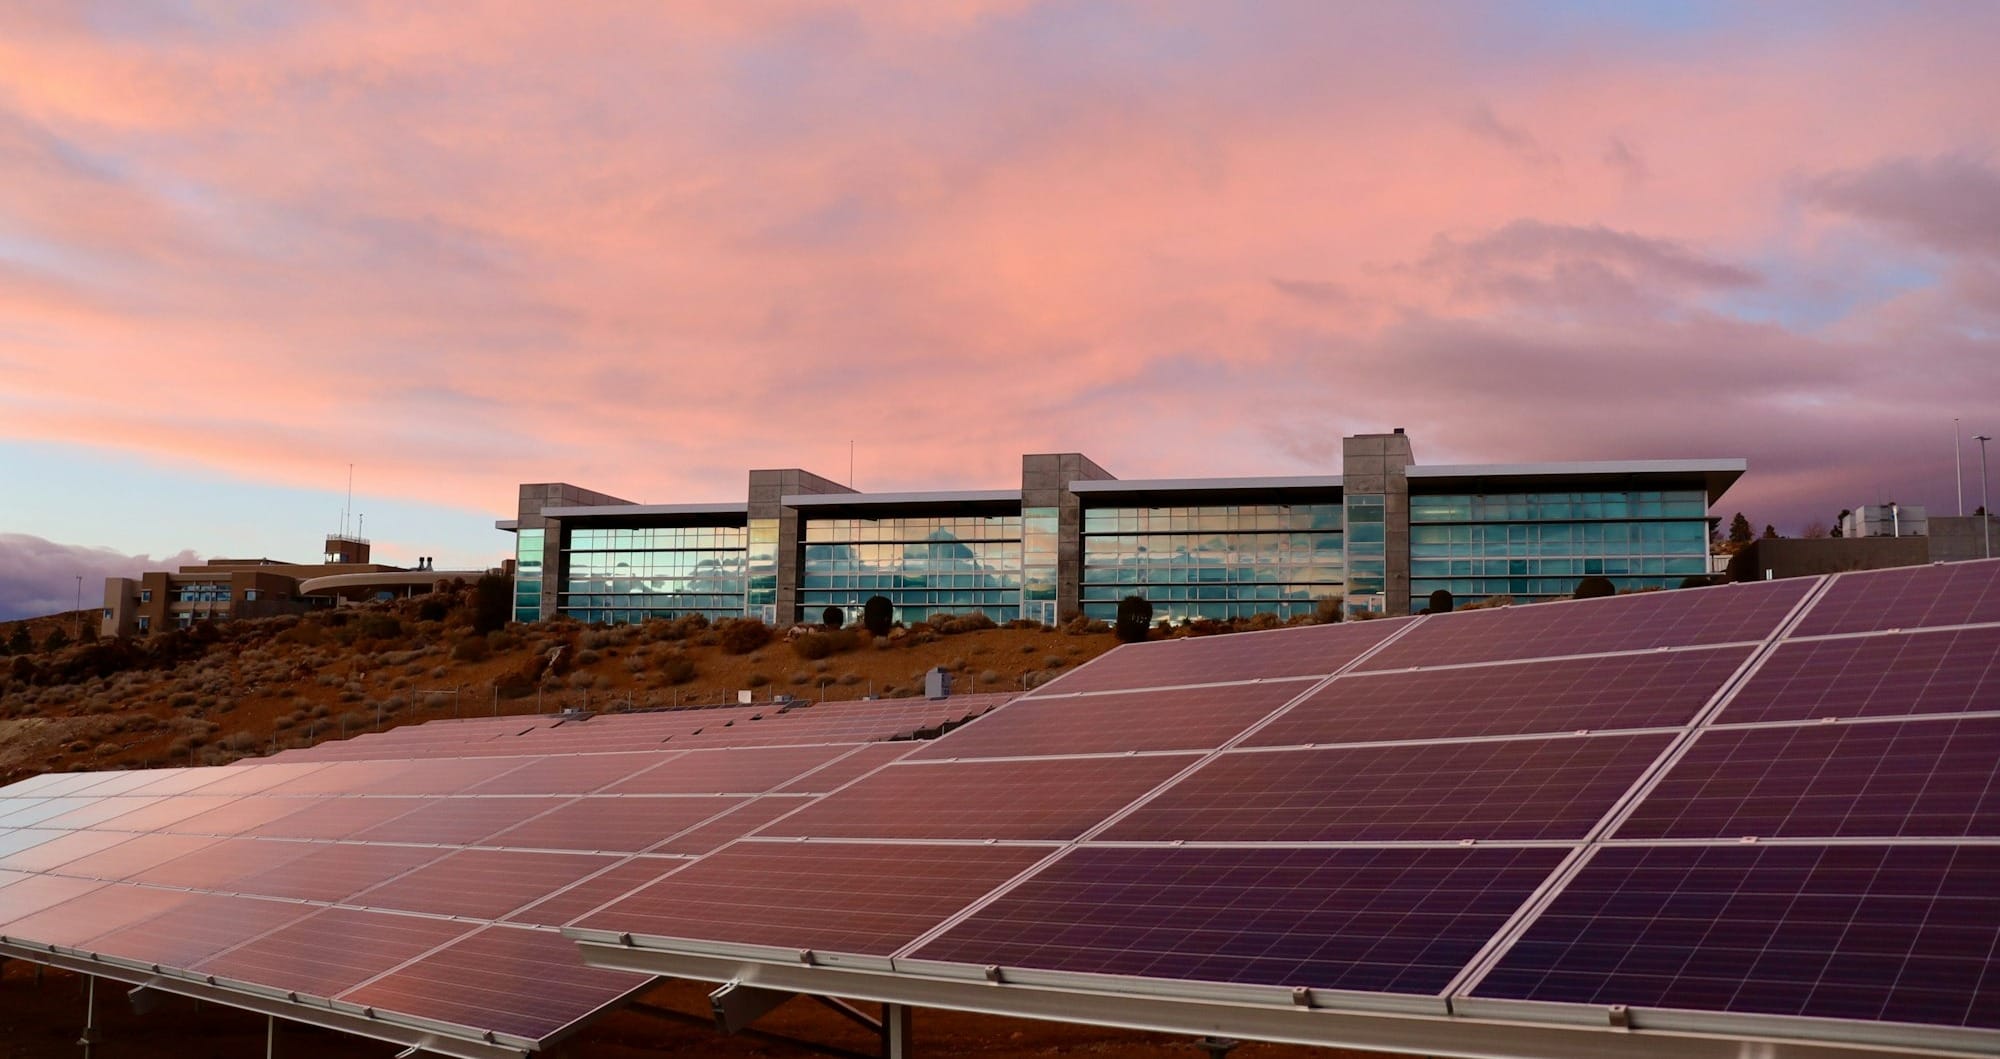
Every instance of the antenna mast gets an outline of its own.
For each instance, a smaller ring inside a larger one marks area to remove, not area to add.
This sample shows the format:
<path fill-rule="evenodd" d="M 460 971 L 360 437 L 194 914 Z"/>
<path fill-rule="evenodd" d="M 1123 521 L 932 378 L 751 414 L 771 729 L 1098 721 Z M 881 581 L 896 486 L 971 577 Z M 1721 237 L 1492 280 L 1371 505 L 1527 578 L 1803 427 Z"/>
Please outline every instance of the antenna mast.
<path fill-rule="evenodd" d="M 353 464 L 350 463 L 348 469 L 347 490 L 346 499 L 343 505 L 340 532 L 343 537 L 347 536 L 349 514 L 352 502 Z"/>

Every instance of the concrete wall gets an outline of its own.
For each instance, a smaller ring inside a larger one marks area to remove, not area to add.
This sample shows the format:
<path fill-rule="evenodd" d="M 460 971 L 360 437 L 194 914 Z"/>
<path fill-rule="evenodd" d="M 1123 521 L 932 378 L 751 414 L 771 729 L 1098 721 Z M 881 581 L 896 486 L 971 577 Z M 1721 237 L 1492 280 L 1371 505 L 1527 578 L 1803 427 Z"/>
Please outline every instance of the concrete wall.
<path fill-rule="evenodd" d="M 1941 562 L 1956 562 L 1990 557 L 1987 550 L 1990 545 L 1992 556 L 2000 556 L 2000 516 L 1942 516 L 1932 515 L 1929 520 L 1931 560 Z M 1982 521 L 1986 523 L 1985 529 L 1987 536 L 1982 537 Z"/>
<path fill-rule="evenodd" d="M 790 626 L 800 620 L 798 596 L 804 562 L 803 518 L 798 509 L 782 504 L 782 497 L 790 495 L 820 495 L 857 492 L 848 486 L 798 468 L 750 470 L 748 484 L 748 518 L 753 524 L 760 519 L 773 519 L 777 521 L 775 606 L 778 626 Z"/>
<path fill-rule="evenodd" d="M 1081 501 L 1068 486 L 1074 481 L 1113 481 L 1116 477 L 1080 453 L 1024 454 L 1022 476 L 1022 509 L 1055 507 L 1057 514 L 1056 602 L 1059 619 L 1064 620 L 1080 612 L 1080 588 L 1082 564 L 1081 525 Z"/>
<path fill-rule="evenodd" d="M 1414 462 L 1412 446 L 1407 435 L 1398 431 L 1386 434 L 1367 434 L 1348 437 L 1343 440 L 1343 490 L 1345 495 L 1384 495 L 1384 549 L 1385 571 L 1383 589 L 1388 614 L 1406 614 L 1410 597 L 1409 530 L 1409 490 L 1406 470 Z"/>
<path fill-rule="evenodd" d="M 1727 577 L 1732 581 L 1765 580 L 1767 570 L 1772 578 L 1811 576 L 1860 570 L 1922 565 L 1932 561 L 1928 537 L 1867 537 L 1862 538 L 1776 539 L 1754 541 L 1730 560 Z"/>

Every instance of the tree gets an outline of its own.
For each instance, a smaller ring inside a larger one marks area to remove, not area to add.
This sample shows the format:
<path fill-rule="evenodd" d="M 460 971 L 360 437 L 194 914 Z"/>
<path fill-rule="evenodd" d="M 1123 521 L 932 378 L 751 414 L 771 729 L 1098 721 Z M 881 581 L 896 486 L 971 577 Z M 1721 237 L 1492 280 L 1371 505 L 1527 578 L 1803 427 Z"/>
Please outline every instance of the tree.
<path fill-rule="evenodd" d="M 17 655 L 24 655 L 30 653 L 34 650 L 32 635 L 26 622 L 20 622 L 15 625 L 8 642 L 10 653 Z"/>
<path fill-rule="evenodd" d="M 1147 638 L 1154 608 L 1149 601 L 1139 595 L 1128 595 L 1118 603 L 1114 632 L 1120 643 L 1143 643 Z"/>
<path fill-rule="evenodd" d="M 1762 533 L 1761 539 L 1770 540 L 1780 539 L 1781 536 L 1772 524 L 1767 524 Z"/>
<path fill-rule="evenodd" d="M 1731 521 L 1725 543 L 1730 546 L 1731 551 L 1738 550 L 1752 541 L 1754 532 L 1751 525 L 1743 513 L 1737 512 Z"/>
<path fill-rule="evenodd" d="M 873 636 L 884 637 L 888 635 L 893 623 L 893 602 L 885 596 L 875 595 L 868 598 L 863 604 L 863 624 Z"/>
<path fill-rule="evenodd" d="M 1425 613 L 1437 614 L 1450 613 L 1454 606 L 1454 597 L 1447 589 L 1436 589 L 1430 595 Z"/>
<path fill-rule="evenodd" d="M 1826 539 L 1832 535 L 1826 523 L 1815 520 L 1806 525 L 1801 532 L 1802 539 Z"/>
<path fill-rule="evenodd" d="M 827 606 L 822 613 L 822 624 L 831 630 L 839 630 L 843 626 L 845 618 L 844 609 L 838 606 Z"/>
<path fill-rule="evenodd" d="M 55 652 L 69 645 L 70 637 L 59 625 L 50 630 L 42 645 L 42 651 L 47 652 Z"/>
<path fill-rule="evenodd" d="M 473 631 L 483 634 L 504 628 L 511 618 L 513 590 L 512 579 L 504 575 L 488 574 L 479 578 L 473 588 Z"/>
<path fill-rule="evenodd" d="M 1845 534 L 1843 527 L 1847 518 L 1852 514 L 1851 509 L 1843 509 L 1834 521 L 1834 525 L 1830 532 L 1830 536 L 1834 538 L 1843 538 Z"/>
<path fill-rule="evenodd" d="M 1615 585 L 1607 578 L 1600 576 L 1590 576 L 1580 580 L 1573 595 L 1575 599 L 1588 599 L 1614 596 L 1616 592 Z"/>

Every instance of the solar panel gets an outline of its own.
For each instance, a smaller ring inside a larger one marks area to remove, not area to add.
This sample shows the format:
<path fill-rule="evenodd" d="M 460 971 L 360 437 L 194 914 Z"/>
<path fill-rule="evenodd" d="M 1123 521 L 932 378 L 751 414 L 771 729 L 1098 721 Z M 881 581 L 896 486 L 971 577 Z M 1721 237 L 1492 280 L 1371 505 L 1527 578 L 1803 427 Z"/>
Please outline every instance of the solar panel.
<path fill-rule="evenodd" d="M 654 752 L 555 756 L 529 760 L 521 766 L 502 775 L 466 788 L 466 794 L 585 794 L 616 785 L 656 767 L 665 767 L 674 755 Z"/>
<path fill-rule="evenodd" d="M 692 827 L 742 804 L 742 798 L 681 796 L 673 797 L 593 797 L 580 799 L 480 841 L 480 845 L 566 850 L 636 853 L 652 848 L 665 837 Z"/>
<path fill-rule="evenodd" d="M 1206 981 L 1410 993 L 1438 993 L 1561 861 L 1566 851 L 1546 848 L 1479 849 L 1085 848 L 1076 850 L 917 951 L 915 957 L 970 964 Z"/>
<path fill-rule="evenodd" d="M 339 999 L 349 1003 L 393 1010 L 426 1012 L 441 1020 L 534 1040 L 551 1036 L 648 983 L 642 976 L 585 967 L 578 962 L 574 945 L 554 932 L 508 926 L 491 926 L 373 981 L 345 993 Z"/>
<path fill-rule="evenodd" d="M 84 831 L 63 831 L 56 833 L 54 837 L 0 857 L 0 868 L 29 871 L 47 871 L 72 861 L 126 841 L 132 836 L 117 833 Z"/>
<path fill-rule="evenodd" d="M 152 918 L 185 902 L 190 895 L 183 892 L 134 886 L 109 885 L 94 887 L 35 912 L 0 925 L 0 934 L 12 930 L 16 936 L 33 939 L 42 944 L 76 947 L 105 934 Z"/>
<path fill-rule="evenodd" d="M 428 865 L 351 897 L 350 903 L 369 907 L 497 920 L 616 862 L 617 858 L 583 854 L 470 849 L 454 852 Z"/>
<path fill-rule="evenodd" d="M 1033 846 L 751 842 L 730 845 L 579 922 L 630 933 L 887 956 L 979 897 L 1048 855 L 1049 848 Z"/>
<path fill-rule="evenodd" d="M 1354 842 L 1581 839 L 1668 745 L 1668 734 L 1516 739 L 1454 743 L 1226 753 L 1208 762 L 1191 776 L 1133 812 L 1102 835 L 1107 841 Z"/>
<path fill-rule="evenodd" d="M 2000 561 L 1979 561 L 1846 574 L 1839 577 L 1801 622 L 1796 635 L 1803 636 L 1895 629 L 1908 629 L 2000 621 Z"/>
<path fill-rule="evenodd" d="M 654 848 L 652 852 L 688 855 L 701 855 L 758 830 L 767 824 L 806 805 L 806 796 L 769 795 L 742 803 L 736 808 L 679 834 Z"/>
<path fill-rule="evenodd" d="M 1101 693 L 1079 696 L 1023 698 L 929 744 L 912 756 L 914 760 L 1136 751 L 1206 750 L 1216 748 L 1313 685 L 1310 678 L 1249 684 Z"/>
<path fill-rule="evenodd" d="M 1732 700 L 1719 719 L 1721 723 L 1802 720 L 1826 717 L 1873 717 L 2000 709 L 2000 628 L 1979 628 L 1783 643 Z"/>
<path fill-rule="evenodd" d="M 1407 619 L 1290 628 L 1220 637 L 1192 637 L 1121 646 L 1043 687 L 1043 694 L 1136 689 L 1330 674 L 1407 625 Z"/>
<path fill-rule="evenodd" d="M 884 765 L 909 755 L 927 744 L 910 742 L 890 742 L 865 744 L 776 788 L 777 793 L 825 793 L 836 789 Z"/>
<path fill-rule="evenodd" d="M 572 799 L 558 797 L 506 796 L 502 797 L 450 797 L 427 801 L 392 819 L 356 833 L 355 838 L 367 841 L 470 845 L 567 803 Z"/>
<path fill-rule="evenodd" d="M 620 862 L 554 893 L 544 899 L 504 917 L 509 922 L 559 926 L 623 896 L 685 865 L 686 860 L 647 856 Z"/>
<path fill-rule="evenodd" d="M 1655 592 L 1569 602 L 1561 606 L 1534 605 L 1456 612 L 1440 620 L 1428 620 L 1366 660 L 1359 669 L 1380 671 L 1419 665 L 1434 666 L 1512 659 L 1622 652 L 1660 648 L 1748 642 L 1766 639 L 1815 584 L 1808 579 L 1759 582 L 1673 592 Z"/>
<path fill-rule="evenodd" d="M 235 892 L 241 880 L 271 870 L 313 851 L 309 844 L 246 839 L 225 839 L 130 876 L 134 881 L 155 885 Z"/>
<path fill-rule="evenodd" d="M 1703 733 L 1617 831 L 1619 838 L 2000 836 L 2000 716 L 1909 721 L 1712 729 Z"/>
<path fill-rule="evenodd" d="M 298 921 L 196 964 L 192 969 L 199 973 L 328 999 L 479 928 L 462 921 L 340 908 L 327 908 L 312 912 Z"/>
<path fill-rule="evenodd" d="M 308 853 L 277 866 L 236 881 L 232 886 L 238 892 L 272 897 L 329 902 L 342 901 L 411 870 L 438 860 L 444 854 L 436 848 L 382 845 L 344 844 L 308 847 Z"/>
<path fill-rule="evenodd" d="M 219 839 L 206 836 L 163 834 L 127 835 L 128 840 L 98 853 L 79 858 L 62 865 L 64 874 L 118 881 L 214 845 Z"/>
<path fill-rule="evenodd" d="M 1993 894 L 2000 893 L 2000 846 L 1844 846 L 1727 845 L 1601 848 L 1472 992 L 1487 997 L 2000 1028 L 2000 979 L 1993 964 L 2000 937 Z"/>
<path fill-rule="evenodd" d="M 303 918 L 316 910 L 311 906 L 293 902 L 193 893 L 161 915 L 99 935 L 78 947 L 142 964 L 157 964 L 169 967 L 187 967 L 267 932 Z"/>
<path fill-rule="evenodd" d="M 1684 725 L 1751 653 L 1749 647 L 1732 647 L 1379 673 L 1357 673 L 1340 677 L 1251 736 L 1247 745 L 1276 746 L 1528 734 Z"/>
<path fill-rule="evenodd" d="M 759 836 L 933 839 L 1070 840 L 1196 761 L 1196 755 L 1148 755 L 1102 758 L 977 761 L 891 765 L 764 828 Z"/>
<path fill-rule="evenodd" d="M 607 787 L 607 794 L 758 794 L 850 752 L 851 745 L 820 746 L 729 749 L 692 751 L 674 756 L 663 765 Z"/>

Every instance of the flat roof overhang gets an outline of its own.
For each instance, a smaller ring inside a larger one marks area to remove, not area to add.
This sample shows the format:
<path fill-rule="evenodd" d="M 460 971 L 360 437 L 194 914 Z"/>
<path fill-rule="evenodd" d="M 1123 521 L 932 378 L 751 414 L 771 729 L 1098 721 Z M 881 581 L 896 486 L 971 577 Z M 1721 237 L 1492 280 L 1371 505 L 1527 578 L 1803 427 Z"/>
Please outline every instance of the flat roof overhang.
<path fill-rule="evenodd" d="M 748 506 L 745 502 L 729 503 L 603 505 L 542 508 L 541 515 L 546 518 L 561 520 L 567 528 L 644 528 L 678 526 L 744 526 L 747 522 Z"/>
<path fill-rule="evenodd" d="M 296 590 L 301 594 L 306 595 L 350 589 L 421 587 L 429 588 L 438 582 L 463 579 L 470 583 L 486 575 L 487 570 L 406 570 L 339 574 L 301 580 Z"/>
<path fill-rule="evenodd" d="M 1012 514 L 1020 511 L 1021 494 L 1018 489 L 956 490 L 862 493 L 798 494 L 782 496 L 780 503 L 799 510 L 811 519 L 847 515 L 869 518 L 891 517 L 902 514 Z"/>
<path fill-rule="evenodd" d="M 1337 499 L 1344 479 L 1336 474 L 1315 476 L 1276 476 L 1075 481 L 1069 484 L 1070 490 L 1082 498 L 1086 507 L 1101 507 L 1122 504 L 1153 506 L 1224 503 L 1265 503 L 1277 500 L 1301 502 L 1312 499 Z"/>
<path fill-rule="evenodd" d="M 1702 484 L 1711 502 L 1723 495 L 1748 469 L 1747 460 L 1739 458 L 1716 459 L 1593 461 L 1507 464 L 1409 466 L 1405 472 L 1415 494 L 1448 491 L 1510 491 L 1540 488 L 1589 486 L 1628 487 L 1649 485 L 1664 487 L 1676 484 Z"/>

